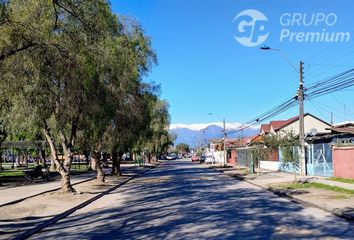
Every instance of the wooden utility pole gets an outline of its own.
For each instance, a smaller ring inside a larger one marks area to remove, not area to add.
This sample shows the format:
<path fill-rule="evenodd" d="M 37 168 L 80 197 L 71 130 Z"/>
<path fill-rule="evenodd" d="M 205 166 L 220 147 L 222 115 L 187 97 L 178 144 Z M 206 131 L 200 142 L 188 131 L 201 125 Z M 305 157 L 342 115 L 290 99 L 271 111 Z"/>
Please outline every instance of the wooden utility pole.
<path fill-rule="evenodd" d="M 299 105 L 299 132 L 300 152 L 300 161 L 301 171 L 301 175 L 306 175 L 306 170 L 305 151 L 305 143 L 304 134 L 305 136 L 304 129 L 304 96 L 303 77 L 303 63 L 304 62 L 300 61 L 299 80 L 300 80 L 299 85 L 299 91 L 298 95 Z"/>
<path fill-rule="evenodd" d="M 331 127 L 333 127 L 333 112 L 331 112 Z"/>
<path fill-rule="evenodd" d="M 227 158 L 226 143 L 227 136 L 226 132 L 225 117 L 223 120 L 223 127 L 224 137 L 223 141 L 224 149 L 224 167 L 228 166 L 227 165 L 227 161 L 226 158 Z"/>

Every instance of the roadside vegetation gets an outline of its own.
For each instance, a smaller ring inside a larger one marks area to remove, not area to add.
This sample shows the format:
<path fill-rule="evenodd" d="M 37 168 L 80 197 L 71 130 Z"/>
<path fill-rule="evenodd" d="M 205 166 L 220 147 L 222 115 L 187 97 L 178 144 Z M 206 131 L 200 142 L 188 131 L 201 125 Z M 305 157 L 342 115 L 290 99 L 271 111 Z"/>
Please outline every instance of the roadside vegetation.
<path fill-rule="evenodd" d="M 314 188 L 323 189 L 336 192 L 341 193 L 351 194 L 354 195 L 354 190 L 347 189 L 335 186 L 332 186 L 325 184 L 313 182 L 309 183 L 293 183 L 277 185 L 272 187 L 274 189 L 301 189 Z"/>
<path fill-rule="evenodd" d="M 0 178 L 7 177 L 24 177 L 25 175 L 23 171 L 17 170 L 13 170 L 15 171 L 6 171 L 0 172 Z"/>
<path fill-rule="evenodd" d="M 45 140 L 51 152 L 52 170 L 56 170 L 61 176 L 61 187 L 63 192 L 74 192 L 69 178 L 76 148 L 91 156 L 92 168 L 97 170 L 97 180 L 106 181 L 102 167 L 102 151 L 111 153 L 113 163 L 112 175 L 121 175 L 120 164 L 124 152 L 138 153 L 144 152 L 148 160 L 155 160 L 157 155 L 168 147 L 173 140 L 168 131 L 169 120 L 168 103 L 160 98 L 161 87 L 153 82 L 142 81 L 157 62 L 157 57 L 151 46 L 151 40 L 135 20 L 113 14 L 107 1 L 61 0 L 27 1 L 13 0 L 0 2 L 0 141 L 14 141 L 19 140 L 26 141 Z M 58 158 L 62 150 L 65 160 Z"/>
<path fill-rule="evenodd" d="M 272 153 L 277 152 L 279 148 L 282 155 L 282 166 L 280 167 L 293 171 L 295 181 L 300 167 L 300 163 L 298 151 L 299 143 L 298 137 L 292 132 L 286 132 L 284 131 L 279 134 L 269 134 L 262 136 L 259 140 L 254 142 L 251 147 L 251 156 L 253 163 L 253 167 L 258 166 L 258 175 L 260 168 L 260 161 L 271 158 Z"/>
<path fill-rule="evenodd" d="M 347 179 L 343 178 L 331 177 L 333 178 L 329 178 L 329 180 L 334 181 L 346 183 L 354 184 L 354 179 Z"/>

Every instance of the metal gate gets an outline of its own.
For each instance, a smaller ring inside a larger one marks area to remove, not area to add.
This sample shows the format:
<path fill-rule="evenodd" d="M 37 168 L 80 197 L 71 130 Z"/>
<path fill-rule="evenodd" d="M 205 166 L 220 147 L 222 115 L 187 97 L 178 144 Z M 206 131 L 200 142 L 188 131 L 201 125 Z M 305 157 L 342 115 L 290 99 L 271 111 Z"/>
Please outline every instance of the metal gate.
<path fill-rule="evenodd" d="M 316 176 L 329 176 L 327 177 L 333 176 L 332 152 L 332 150 L 331 143 L 311 143 L 308 147 L 306 152 L 307 164 L 307 175 Z"/>

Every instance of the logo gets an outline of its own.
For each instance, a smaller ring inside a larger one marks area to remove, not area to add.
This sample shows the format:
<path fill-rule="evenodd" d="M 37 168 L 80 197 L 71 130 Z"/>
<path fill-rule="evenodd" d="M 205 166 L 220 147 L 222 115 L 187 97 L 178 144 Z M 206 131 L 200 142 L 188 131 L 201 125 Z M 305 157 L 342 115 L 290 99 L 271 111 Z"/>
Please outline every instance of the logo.
<path fill-rule="evenodd" d="M 269 34 L 267 30 L 267 26 L 268 20 L 266 16 L 261 12 L 257 10 L 253 9 L 249 9 L 241 12 L 235 17 L 233 21 L 237 25 L 236 33 L 234 37 L 236 41 L 245 46 L 250 47 L 255 47 L 263 43 L 267 38 Z"/>

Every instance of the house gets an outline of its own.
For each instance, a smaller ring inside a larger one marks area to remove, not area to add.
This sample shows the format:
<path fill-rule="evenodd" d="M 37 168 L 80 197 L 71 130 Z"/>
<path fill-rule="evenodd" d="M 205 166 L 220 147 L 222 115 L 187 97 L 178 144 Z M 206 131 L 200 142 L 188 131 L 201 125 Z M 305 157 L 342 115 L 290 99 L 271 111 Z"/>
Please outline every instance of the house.
<path fill-rule="evenodd" d="M 273 120 L 266 124 L 261 124 L 259 135 L 262 136 L 269 134 L 277 134 L 281 135 L 292 131 L 295 135 L 299 135 L 299 116 L 295 116 L 286 120 Z M 307 112 L 304 116 L 304 127 L 305 137 L 311 133 L 315 132 L 319 134 L 325 134 L 332 132 L 328 128 L 332 127 L 330 124 L 315 116 Z M 280 149 L 273 149 L 270 154 L 268 158 L 260 162 L 260 167 L 264 169 L 273 170 L 279 170 L 279 169 L 287 171 L 292 171 L 292 169 L 284 169 L 281 163 L 282 161 L 282 155 Z"/>
<path fill-rule="evenodd" d="M 333 143 L 332 151 L 333 167 L 333 174 L 335 177 L 346 178 L 354 179 L 354 122 L 344 123 L 345 124 L 336 125 L 330 129 L 333 133 L 338 135 L 338 136 Z"/>
<path fill-rule="evenodd" d="M 226 140 L 227 158 L 227 163 L 231 165 L 236 165 L 237 159 L 237 153 L 236 148 L 241 146 L 242 144 L 242 139 L 236 138 L 234 139 L 228 139 Z"/>
<path fill-rule="evenodd" d="M 283 132 L 292 132 L 296 135 L 300 134 L 299 133 L 299 116 L 296 116 L 286 120 L 282 120 L 272 121 L 268 124 L 270 126 L 264 126 L 263 129 L 268 129 L 268 131 L 264 131 L 264 134 L 270 134 L 268 133 L 276 134 L 280 134 Z M 330 130 L 326 129 L 332 126 L 330 124 L 315 116 L 309 113 L 305 113 L 307 114 L 304 114 L 304 130 L 305 134 L 309 133 L 311 130 L 316 129 L 317 132 L 330 132 Z M 261 132 L 260 132 L 261 135 L 263 133 Z M 261 130 L 262 131 L 262 127 Z"/>
<path fill-rule="evenodd" d="M 215 160 L 215 162 L 219 164 L 223 164 L 224 162 L 224 143 L 223 139 L 214 139 L 210 140 L 209 146 L 206 152 L 206 154 L 209 154 L 213 156 Z"/>
<path fill-rule="evenodd" d="M 242 138 L 229 138 L 225 140 L 226 147 L 227 153 L 226 155 L 227 163 L 231 165 L 239 165 L 238 160 L 238 149 L 245 147 L 257 137 L 259 135 L 254 135 L 256 136 L 250 136 Z M 210 140 L 209 148 L 207 152 L 207 153 L 211 153 L 214 157 L 216 163 L 224 164 L 224 140 L 222 139 L 212 139 L 214 140 Z M 241 160 L 241 164 L 246 162 L 246 160 L 242 159 Z"/>
<path fill-rule="evenodd" d="M 228 164 L 235 165 L 240 165 L 240 163 L 245 162 L 241 158 L 239 164 L 238 161 L 238 149 L 245 147 L 257 137 L 259 135 L 254 135 L 256 136 L 250 136 L 242 138 L 230 139 L 229 138 L 226 142 L 227 152 L 227 158 Z"/>
<path fill-rule="evenodd" d="M 252 147 L 249 145 L 253 142 L 259 141 L 256 139 L 259 139 L 259 135 L 253 135 L 255 136 L 251 136 L 244 138 L 243 138 L 241 143 L 236 149 L 236 156 L 237 162 L 236 160 L 236 165 L 243 167 L 250 167 L 252 160 L 252 155 L 251 153 Z"/>
<path fill-rule="evenodd" d="M 314 136 L 309 136 L 305 139 L 307 143 L 306 150 L 306 165 L 307 175 L 322 176 L 332 176 L 344 178 L 354 178 L 354 124 L 344 123 L 346 124 L 338 124 L 326 129 L 331 133 L 321 133 Z"/>

